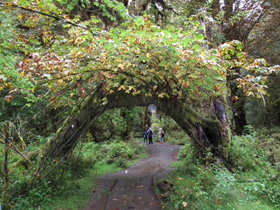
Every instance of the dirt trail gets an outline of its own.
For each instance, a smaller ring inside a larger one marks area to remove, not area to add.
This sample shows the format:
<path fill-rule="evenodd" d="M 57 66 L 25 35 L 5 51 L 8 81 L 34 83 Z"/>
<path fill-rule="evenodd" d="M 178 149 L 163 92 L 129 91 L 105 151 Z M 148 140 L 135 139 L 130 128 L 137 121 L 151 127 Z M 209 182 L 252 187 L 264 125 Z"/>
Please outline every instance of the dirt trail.
<path fill-rule="evenodd" d="M 167 173 L 173 169 L 168 166 L 177 156 L 180 146 L 174 145 L 154 143 L 155 144 L 148 145 L 149 156 L 138 163 L 125 170 L 108 174 L 100 178 L 99 181 L 98 186 L 91 202 L 84 210 L 161 210 L 160 203 L 157 198 L 153 188 L 153 179 L 157 176 Z"/>

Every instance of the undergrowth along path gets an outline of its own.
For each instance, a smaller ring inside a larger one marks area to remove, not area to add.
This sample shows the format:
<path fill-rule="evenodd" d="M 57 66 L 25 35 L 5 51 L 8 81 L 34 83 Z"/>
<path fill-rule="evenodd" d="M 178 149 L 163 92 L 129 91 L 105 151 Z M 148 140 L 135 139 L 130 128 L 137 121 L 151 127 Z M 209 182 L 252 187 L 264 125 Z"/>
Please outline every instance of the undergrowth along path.
<path fill-rule="evenodd" d="M 105 175 L 99 178 L 99 182 L 95 191 L 91 203 L 83 210 L 155 210 L 161 210 L 161 206 L 159 201 L 153 188 L 153 181 L 156 176 L 160 176 L 166 174 L 173 169 L 168 165 L 177 157 L 180 146 L 176 145 L 154 143 L 154 144 L 147 145 L 149 156 L 136 164 L 131 166 L 127 169 Z"/>

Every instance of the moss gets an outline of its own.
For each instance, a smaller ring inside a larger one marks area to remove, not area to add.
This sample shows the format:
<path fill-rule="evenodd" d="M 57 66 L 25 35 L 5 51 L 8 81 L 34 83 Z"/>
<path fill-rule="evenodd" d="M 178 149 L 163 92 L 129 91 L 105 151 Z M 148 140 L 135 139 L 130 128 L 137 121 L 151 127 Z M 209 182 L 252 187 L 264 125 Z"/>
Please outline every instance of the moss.
<path fill-rule="evenodd" d="M 71 112 L 71 115 L 73 115 L 79 112 L 81 107 L 80 105 L 76 105 L 76 107 L 75 105 Z"/>
<path fill-rule="evenodd" d="M 212 118 L 204 118 L 202 122 L 204 124 L 202 125 L 208 128 L 213 128 L 217 130 L 222 130 L 222 126 L 219 120 L 215 117 L 214 119 Z"/>
<path fill-rule="evenodd" d="M 185 115 L 184 115 L 187 121 L 191 124 L 193 124 L 200 123 L 202 119 L 201 118 L 201 117 L 196 111 L 189 107 L 188 106 L 185 110 Z"/>

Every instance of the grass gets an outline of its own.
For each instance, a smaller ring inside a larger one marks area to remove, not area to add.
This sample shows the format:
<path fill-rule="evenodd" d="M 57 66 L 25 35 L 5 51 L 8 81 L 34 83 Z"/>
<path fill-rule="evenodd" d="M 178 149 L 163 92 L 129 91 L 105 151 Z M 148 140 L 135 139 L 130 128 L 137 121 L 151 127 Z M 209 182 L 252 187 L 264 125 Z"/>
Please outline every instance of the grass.
<path fill-rule="evenodd" d="M 220 163 L 216 163 L 215 159 L 211 160 L 205 165 L 201 165 L 197 160 L 193 160 L 190 155 L 192 150 L 191 145 L 187 144 L 181 148 L 177 161 L 173 162 L 171 166 L 176 167 L 176 169 L 169 178 L 169 182 L 173 183 L 173 187 L 171 191 L 165 193 L 162 197 L 162 202 L 165 209 L 188 209 L 195 210 L 197 209 L 210 210 L 218 209 L 223 210 L 233 210 L 237 209 L 248 210 L 275 210 L 280 208 L 280 181 L 277 175 L 280 171 L 278 153 L 278 147 L 274 140 L 271 140 L 271 135 L 259 137 L 256 132 L 241 136 L 234 136 L 233 143 L 230 154 L 234 161 L 232 165 L 231 172 Z M 270 181 L 264 181 L 268 179 L 273 179 Z"/>

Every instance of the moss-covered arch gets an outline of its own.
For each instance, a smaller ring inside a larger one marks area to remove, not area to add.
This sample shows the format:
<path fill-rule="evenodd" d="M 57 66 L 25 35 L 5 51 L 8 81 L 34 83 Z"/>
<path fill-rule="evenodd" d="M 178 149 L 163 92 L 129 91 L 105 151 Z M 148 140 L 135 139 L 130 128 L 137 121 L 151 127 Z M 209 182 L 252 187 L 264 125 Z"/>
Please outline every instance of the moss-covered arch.
<path fill-rule="evenodd" d="M 105 110 L 115 108 L 141 106 L 147 106 L 150 104 L 155 104 L 157 108 L 173 119 L 187 134 L 190 137 L 194 150 L 195 157 L 199 158 L 204 156 L 206 151 L 210 150 L 216 155 L 222 158 L 226 156 L 228 146 L 230 142 L 230 133 L 228 124 L 224 121 L 227 121 L 226 113 L 220 113 L 226 110 L 220 107 L 225 107 L 221 102 L 214 101 L 211 108 L 213 114 L 207 117 L 200 114 L 193 109 L 191 105 L 186 102 L 188 100 L 183 100 L 163 98 L 158 98 L 156 92 L 153 93 L 147 96 L 143 93 L 135 95 L 121 91 L 115 91 L 111 94 L 104 94 L 104 92 L 101 85 L 95 89 L 97 90 L 87 97 L 82 104 L 74 108 L 71 114 L 64 122 L 60 129 L 58 129 L 56 136 L 48 142 L 46 149 L 42 157 L 40 165 L 37 172 L 40 175 L 43 171 L 46 175 L 50 172 L 45 172 L 48 165 L 49 165 L 56 159 L 60 160 L 55 162 L 59 165 L 59 162 L 65 160 L 78 143 L 86 134 L 95 121 Z"/>
<path fill-rule="evenodd" d="M 96 100 L 96 96 L 88 97 L 81 106 L 75 108 L 69 118 L 65 120 L 63 126 L 59 129 L 55 138 L 50 142 L 50 146 L 55 144 L 57 148 L 61 149 L 61 153 L 64 153 L 68 151 L 59 147 L 64 145 L 68 148 L 72 146 L 82 135 L 86 133 L 89 127 L 93 124 L 95 119 L 103 113 L 106 109 L 115 108 L 141 106 L 147 106 L 152 103 L 156 105 L 161 111 L 165 113 L 177 122 L 180 127 L 191 137 L 197 155 L 202 156 L 205 149 L 210 148 L 224 147 L 228 145 L 230 137 L 224 135 L 223 125 L 213 113 L 211 117 L 204 117 L 197 112 L 188 104 L 180 100 L 173 100 L 166 98 L 159 98 L 155 95 L 148 97 L 143 94 L 134 95 L 123 92 L 118 92 L 106 96 L 106 102 L 102 101 L 105 96 L 101 94 L 98 102 L 92 102 Z M 221 102 L 218 106 L 222 106 Z"/>

